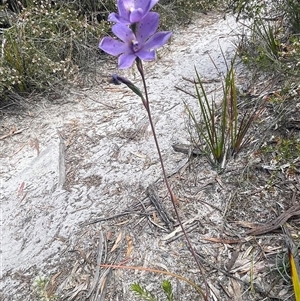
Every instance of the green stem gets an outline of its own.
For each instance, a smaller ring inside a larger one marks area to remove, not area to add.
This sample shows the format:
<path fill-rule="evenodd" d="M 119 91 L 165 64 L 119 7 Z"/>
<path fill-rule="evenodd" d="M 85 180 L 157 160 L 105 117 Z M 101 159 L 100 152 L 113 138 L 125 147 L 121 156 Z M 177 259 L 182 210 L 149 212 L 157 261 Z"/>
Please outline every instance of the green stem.
<path fill-rule="evenodd" d="M 189 248 L 203 277 L 205 284 L 206 290 L 206 294 L 204 297 L 205 301 L 208 301 L 208 291 L 209 293 L 207 281 L 205 279 L 203 270 L 201 265 L 197 257 L 197 255 L 192 245 L 183 225 L 176 205 L 177 201 L 170 186 L 166 173 L 163 160 L 160 149 L 156 134 L 155 127 L 153 123 L 150 107 L 147 88 L 143 68 L 142 61 L 137 57 L 136 62 L 137 67 L 142 79 L 145 93 L 145 98 L 143 101 L 144 106 L 147 112 L 155 143 L 158 154 L 165 183 L 171 199 L 172 203 L 176 216 L 187 242 Z"/>

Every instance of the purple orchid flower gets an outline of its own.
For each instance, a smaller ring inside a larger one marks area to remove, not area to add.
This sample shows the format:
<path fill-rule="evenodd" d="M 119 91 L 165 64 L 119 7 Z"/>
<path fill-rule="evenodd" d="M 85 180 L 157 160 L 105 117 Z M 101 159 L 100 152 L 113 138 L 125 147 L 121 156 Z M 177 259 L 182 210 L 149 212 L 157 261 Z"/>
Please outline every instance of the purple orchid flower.
<path fill-rule="evenodd" d="M 154 12 L 149 12 L 138 24 L 137 22 L 136 35 L 132 30 L 132 29 L 123 24 L 119 23 L 112 26 L 112 32 L 121 40 L 117 40 L 110 37 L 104 37 L 99 45 L 100 49 L 114 56 L 119 56 L 118 63 L 119 68 L 123 69 L 131 67 L 136 58 L 146 61 L 153 61 L 156 57 L 155 49 L 163 46 L 169 39 L 172 33 L 170 32 L 159 32 L 155 33 L 159 24 L 159 15 Z"/>
<path fill-rule="evenodd" d="M 110 21 L 123 24 L 128 25 L 139 22 L 140 21 L 147 15 L 152 8 L 158 1 L 159 0 L 118 0 L 117 3 L 118 10 L 119 14 L 113 13 L 111 13 L 108 17 L 108 21 Z"/>

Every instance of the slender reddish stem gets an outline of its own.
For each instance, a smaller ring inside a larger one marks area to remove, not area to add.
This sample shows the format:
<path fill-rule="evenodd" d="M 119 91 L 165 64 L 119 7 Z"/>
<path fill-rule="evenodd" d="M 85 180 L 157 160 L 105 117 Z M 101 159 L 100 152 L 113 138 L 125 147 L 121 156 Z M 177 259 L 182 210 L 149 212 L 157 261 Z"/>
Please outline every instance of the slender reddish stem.
<path fill-rule="evenodd" d="M 172 203 L 176 216 L 181 228 L 187 242 L 189 248 L 203 277 L 205 283 L 206 291 L 205 301 L 208 301 L 208 295 L 209 291 L 207 282 L 204 276 L 204 272 L 202 266 L 199 261 L 196 253 L 192 245 L 183 225 L 176 205 L 177 201 L 170 186 L 166 173 L 163 160 L 156 133 L 152 118 L 149 101 L 147 88 L 143 68 L 142 62 L 138 57 L 136 60 L 137 67 L 142 79 L 145 93 L 145 99 L 143 103 L 148 115 L 148 117 L 153 134 L 154 139 L 160 162 L 163 175 L 165 183 L 171 199 Z"/>

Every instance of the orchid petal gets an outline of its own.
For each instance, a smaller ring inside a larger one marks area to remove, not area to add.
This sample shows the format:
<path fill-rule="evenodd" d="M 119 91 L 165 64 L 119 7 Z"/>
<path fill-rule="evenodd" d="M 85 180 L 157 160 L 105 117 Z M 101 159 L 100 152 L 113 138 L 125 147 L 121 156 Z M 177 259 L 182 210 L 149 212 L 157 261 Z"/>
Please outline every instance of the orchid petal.
<path fill-rule="evenodd" d="M 131 24 L 129 20 L 127 20 L 119 15 L 115 13 L 111 13 L 110 15 L 109 13 L 108 20 L 108 21 L 117 23 L 121 23 L 127 25 Z"/>
<path fill-rule="evenodd" d="M 117 2 L 118 10 L 118 14 L 114 13 L 111 13 L 108 18 L 108 21 L 125 24 L 128 25 L 139 22 L 140 21 L 147 15 L 152 8 L 158 1 L 159 0 L 118 0 Z"/>
<path fill-rule="evenodd" d="M 168 40 L 171 37 L 172 33 L 170 32 L 159 32 L 157 33 L 156 33 L 150 38 L 145 43 L 142 48 L 143 49 L 147 50 L 156 49 L 162 47 Z"/>
<path fill-rule="evenodd" d="M 134 0 L 118 0 L 117 3 L 118 11 L 120 16 L 125 19 L 129 21 L 130 9 L 134 8 Z"/>
<path fill-rule="evenodd" d="M 100 43 L 99 46 L 100 49 L 111 55 L 116 56 L 120 55 L 120 54 L 128 52 L 130 49 L 127 44 L 109 37 L 104 37 Z"/>
<path fill-rule="evenodd" d="M 112 32 L 121 40 L 128 45 L 128 46 L 132 44 L 132 41 L 136 40 L 136 38 L 133 32 L 130 28 L 123 24 L 119 23 L 118 23 L 112 26 Z"/>
<path fill-rule="evenodd" d="M 108 53 L 115 56 L 119 56 L 118 61 L 118 65 L 120 69 L 130 68 L 137 58 L 146 61 L 153 61 L 156 57 L 155 49 L 165 45 L 172 33 L 167 31 L 155 33 L 159 25 L 159 14 L 155 12 L 149 12 L 152 8 L 159 0 L 117 0 L 118 10 L 119 14 L 113 13 L 109 15 L 108 20 L 117 23 L 112 26 L 112 31 L 119 40 L 108 37 L 103 38 L 99 45 L 99 48 Z"/>
<path fill-rule="evenodd" d="M 122 54 L 118 59 L 118 67 L 121 69 L 125 69 L 131 67 L 136 58 L 136 55 L 134 54 Z"/>
<path fill-rule="evenodd" d="M 135 23 L 140 21 L 144 16 L 143 10 L 140 8 L 133 10 L 130 15 L 129 17 L 129 21 L 132 23 Z"/>
<path fill-rule="evenodd" d="M 135 3 L 135 8 L 138 9 L 136 8 L 141 8 L 143 11 L 144 16 L 149 12 L 158 1 L 159 0 L 136 0 Z"/>
<path fill-rule="evenodd" d="M 138 42 L 141 44 L 143 43 L 151 36 L 155 33 L 158 27 L 159 23 L 159 14 L 154 12 L 149 12 L 139 23 L 138 25 L 136 37 Z"/>
<path fill-rule="evenodd" d="M 143 49 L 139 50 L 139 51 L 135 53 L 137 57 L 138 57 L 142 60 L 147 61 L 151 61 L 155 60 L 156 56 L 155 52 L 154 50 L 150 51 L 149 51 Z"/>

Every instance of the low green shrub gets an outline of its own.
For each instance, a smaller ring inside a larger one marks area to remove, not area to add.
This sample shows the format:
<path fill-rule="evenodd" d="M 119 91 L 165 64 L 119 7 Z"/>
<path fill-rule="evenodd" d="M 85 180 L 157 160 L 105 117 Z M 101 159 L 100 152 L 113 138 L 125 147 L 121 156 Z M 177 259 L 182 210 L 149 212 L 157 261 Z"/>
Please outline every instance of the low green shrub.
<path fill-rule="evenodd" d="M 145 288 L 143 288 L 140 284 L 136 283 L 135 283 L 131 285 L 131 290 L 139 297 L 143 300 L 148 301 L 157 301 L 160 300 L 156 297 L 149 291 Z M 171 283 L 167 280 L 164 280 L 161 285 L 165 296 L 167 301 L 174 301 L 174 296 Z"/>
<path fill-rule="evenodd" d="M 253 25 L 251 29 L 251 37 L 246 39 L 245 38 L 240 41 L 238 48 L 241 59 L 249 69 L 255 72 L 258 71 L 281 76 L 282 74 L 286 79 L 288 75 L 291 78 L 299 76 L 300 54 L 300 43 L 299 36 L 295 35 L 287 36 L 283 34 L 281 29 L 266 22 L 262 23 L 257 21 Z"/>
<path fill-rule="evenodd" d="M 266 5 L 265 1 L 259 1 L 251 0 L 253 1 L 243 0 L 227 0 L 227 6 L 228 10 L 232 11 L 236 16 L 237 20 L 242 19 L 254 19 L 259 16 L 261 15 L 261 14 L 265 9 Z"/>
<path fill-rule="evenodd" d="M 258 19 L 253 21 L 253 24 L 249 26 L 251 34 L 248 38 L 242 41 L 239 46 L 239 54 L 242 58 L 245 64 L 250 67 L 257 66 L 261 70 L 269 71 L 273 72 L 280 69 L 280 61 L 279 59 L 281 55 L 283 47 L 282 41 L 283 39 L 282 28 L 274 22 Z"/>
<path fill-rule="evenodd" d="M 20 92 L 35 90 L 42 90 L 54 84 L 62 83 L 62 81 L 72 79 L 77 73 L 79 68 L 87 64 L 87 61 L 94 59 L 97 49 L 97 43 L 100 36 L 104 34 L 107 29 L 107 22 L 103 21 L 97 26 L 93 26 L 84 15 L 80 15 L 68 5 L 53 4 L 50 0 L 43 1 L 33 1 L 33 5 L 28 6 L 23 8 L 21 12 L 17 14 L 10 27 L 4 29 L 1 36 L 2 44 L 0 63 L 0 94 L 12 90 Z"/>
<path fill-rule="evenodd" d="M 33 285 L 33 289 L 39 301 L 54 301 L 58 300 L 58 297 L 47 292 L 47 288 L 49 281 L 48 279 L 42 276 L 38 276 L 34 281 Z"/>
<path fill-rule="evenodd" d="M 228 6 L 237 16 L 237 19 L 248 19 L 246 23 L 251 33 L 243 34 L 238 47 L 240 56 L 246 65 L 253 71 L 265 72 L 277 75 L 284 74 L 293 77 L 299 77 L 300 51 L 299 52 L 300 16 L 300 4 L 298 0 L 285 0 L 277 2 L 264 1 L 227 0 Z"/>
<path fill-rule="evenodd" d="M 223 1 L 217 0 L 207 1 L 209 0 L 161 0 L 157 6 L 156 6 L 161 15 L 161 19 L 163 26 L 167 26 L 170 30 L 170 25 L 178 24 L 187 23 L 191 21 L 192 17 L 195 12 L 205 12 L 214 8 L 218 6 Z M 175 14 L 171 14 L 172 11 Z"/>
<path fill-rule="evenodd" d="M 300 155 L 300 141 L 298 137 L 294 136 L 287 138 L 285 138 L 278 136 L 273 139 L 272 143 L 261 146 L 260 152 L 265 155 L 269 157 L 269 161 L 272 161 L 276 165 L 280 166 L 286 164 L 290 164 L 291 168 L 293 167 L 293 161 L 298 162 Z"/>
<path fill-rule="evenodd" d="M 286 21 L 286 25 L 289 31 L 293 34 L 299 34 L 300 32 L 300 4 L 299 0 L 285 0 L 282 9 L 285 13 Z"/>

